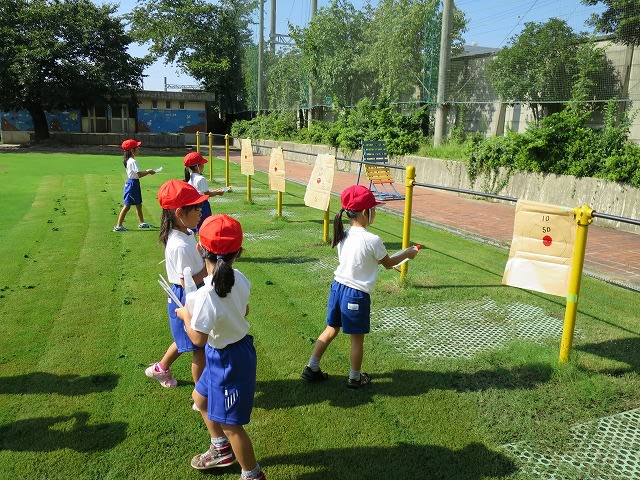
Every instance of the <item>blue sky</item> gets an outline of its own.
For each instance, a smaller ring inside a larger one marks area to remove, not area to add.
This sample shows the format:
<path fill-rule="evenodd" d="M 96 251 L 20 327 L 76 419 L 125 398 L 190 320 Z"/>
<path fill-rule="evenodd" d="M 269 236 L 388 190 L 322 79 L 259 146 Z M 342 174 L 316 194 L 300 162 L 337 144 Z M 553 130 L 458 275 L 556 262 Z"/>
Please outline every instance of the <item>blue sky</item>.
<path fill-rule="evenodd" d="M 578 0 L 455 0 L 456 7 L 465 12 L 468 22 L 468 30 L 465 35 L 466 43 L 498 48 L 507 45 L 511 37 L 519 33 L 526 22 L 545 22 L 553 17 L 565 20 L 575 31 L 591 31 L 585 23 L 592 13 L 600 12 L 602 7 L 586 7 Z M 311 0 L 276 0 L 276 31 L 280 34 L 288 34 L 288 23 L 303 26 L 307 24 L 311 16 Z M 164 65 L 161 60 L 145 70 L 144 88 L 148 90 L 164 90 L 164 77 L 169 84 L 190 85 L 196 83 L 193 79 L 179 71 L 177 67 Z M 118 13 L 127 13 L 135 7 L 136 0 L 106 1 L 96 0 L 96 2 L 120 4 Z M 269 20 L 272 0 L 265 0 L 264 11 L 265 40 L 270 32 Z M 143 56 L 146 52 L 146 46 L 136 46 L 129 49 L 134 56 Z M 356 8 L 361 8 L 367 0 L 350 0 Z M 318 9 L 329 5 L 330 0 L 317 0 Z M 258 14 L 256 9 L 254 39 L 257 43 L 258 35 L 257 30 Z M 377 0 L 370 0 L 374 5 Z"/>

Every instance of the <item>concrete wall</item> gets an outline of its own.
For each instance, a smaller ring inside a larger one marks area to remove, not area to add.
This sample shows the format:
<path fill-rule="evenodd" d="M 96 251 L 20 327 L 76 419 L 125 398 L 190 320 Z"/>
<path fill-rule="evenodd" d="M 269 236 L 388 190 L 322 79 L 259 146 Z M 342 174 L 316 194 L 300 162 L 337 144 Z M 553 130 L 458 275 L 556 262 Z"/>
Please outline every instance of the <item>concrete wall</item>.
<path fill-rule="evenodd" d="M 473 183 L 469 180 L 464 162 L 412 156 L 392 157 L 390 165 L 402 166 L 413 165 L 416 170 L 416 182 L 496 194 L 561 206 L 576 207 L 587 203 L 597 212 L 640 220 L 640 189 L 614 182 L 592 178 L 580 178 L 562 175 L 547 175 L 519 172 L 507 178 L 503 171 L 501 178 L 479 178 Z M 324 146 L 260 140 L 254 144 L 254 152 L 263 155 L 270 155 L 271 147 L 283 147 L 285 160 L 314 164 L 318 153 L 330 153 L 337 157 L 336 168 L 340 171 L 357 173 L 361 165 L 340 158 L 361 161 L 362 153 L 358 150 L 349 154 Z M 625 223 L 597 218 L 598 226 L 610 226 L 621 230 L 640 234 L 640 227 Z M 404 169 L 391 169 L 396 181 L 403 184 L 406 176 Z M 234 146 L 240 148 L 240 139 L 234 139 Z M 503 181 L 505 185 L 501 188 L 496 189 Z"/>

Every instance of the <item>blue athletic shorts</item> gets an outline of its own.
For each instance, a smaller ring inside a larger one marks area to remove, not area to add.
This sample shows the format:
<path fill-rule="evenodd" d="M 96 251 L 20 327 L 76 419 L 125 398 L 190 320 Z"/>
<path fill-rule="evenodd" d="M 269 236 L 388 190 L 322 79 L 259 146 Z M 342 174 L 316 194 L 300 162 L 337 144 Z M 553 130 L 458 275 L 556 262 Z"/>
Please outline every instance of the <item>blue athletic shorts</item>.
<path fill-rule="evenodd" d="M 176 316 L 175 309 L 179 307 L 173 301 L 170 296 L 168 299 L 168 307 L 167 307 L 170 326 L 173 338 L 177 346 L 179 353 L 190 352 L 204 348 L 196 345 L 191 341 L 186 332 L 184 322 Z M 173 283 L 172 287 L 172 291 L 183 304 L 185 303 L 185 298 L 184 287 Z"/>
<path fill-rule="evenodd" d="M 212 215 L 212 212 L 211 207 L 209 201 L 206 201 L 201 204 L 201 216 L 196 229 L 197 232 L 206 218 Z"/>
<path fill-rule="evenodd" d="M 137 205 L 142 204 L 142 197 L 140 183 L 139 179 L 128 179 L 124 186 L 123 204 L 128 205 Z"/>
<path fill-rule="evenodd" d="M 334 280 L 331 285 L 328 302 L 326 324 L 335 328 L 342 328 L 345 334 L 365 334 L 370 332 L 370 294 L 344 285 Z"/>
<path fill-rule="evenodd" d="M 210 420 L 227 425 L 245 425 L 249 423 L 253 406 L 256 383 L 256 377 L 257 359 L 252 336 L 247 334 L 243 339 L 222 349 L 215 349 L 207 343 L 205 348 L 206 362 L 205 368 L 195 387 L 196 391 L 207 398 L 208 404 L 207 414 Z"/>

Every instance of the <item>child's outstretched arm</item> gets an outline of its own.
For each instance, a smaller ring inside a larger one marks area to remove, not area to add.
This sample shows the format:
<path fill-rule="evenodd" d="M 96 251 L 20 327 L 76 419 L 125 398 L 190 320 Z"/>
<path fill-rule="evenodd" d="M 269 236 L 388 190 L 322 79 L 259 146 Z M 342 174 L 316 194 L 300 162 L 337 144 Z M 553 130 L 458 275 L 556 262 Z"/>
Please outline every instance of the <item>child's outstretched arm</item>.
<path fill-rule="evenodd" d="M 378 262 L 387 269 L 390 269 L 407 259 L 412 259 L 416 257 L 420 249 L 420 246 L 411 246 L 391 256 L 387 255 Z"/>
<path fill-rule="evenodd" d="M 185 330 L 188 336 L 193 343 L 198 346 L 203 346 L 207 343 L 208 334 L 200 332 L 191 328 L 191 315 L 187 307 L 184 307 L 176 309 L 176 315 L 184 322 L 185 326 Z"/>

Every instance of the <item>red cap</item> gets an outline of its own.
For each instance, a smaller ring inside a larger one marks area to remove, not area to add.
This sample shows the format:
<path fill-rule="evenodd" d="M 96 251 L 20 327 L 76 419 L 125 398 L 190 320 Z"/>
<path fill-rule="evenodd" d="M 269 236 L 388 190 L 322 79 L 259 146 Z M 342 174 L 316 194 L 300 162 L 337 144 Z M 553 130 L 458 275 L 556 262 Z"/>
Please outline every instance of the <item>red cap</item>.
<path fill-rule="evenodd" d="M 132 150 L 141 146 L 143 142 L 140 142 L 134 139 L 127 139 L 122 142 L 121 146 L 122 150 L 127 151 Z"/>
<path fill-rule="evenodd" d="M 208 163 L 208 160 L 203 157 L 199 152 L 191 152 L 184 156 L 183 163 L 184 167 L 189 167 L 202 164 Z"/>
<path fill-rule="evenodd" d="M 198 231 L 200 244 L 210 253 L 222 255 L 239 251 L 242 245 L 243 235 L 242 229 L 240 223 L 235 219 L 225 214 L 211 216 L 205 219 Z"/>
<path fill-rule="evenodd" d="M 158 192 L 158 199 L 160 204 L 163 209 L 174 209 L 191 205 L 196 205 L 208 200 L 208 195 L 202 195 L 191 185 L 183 181 L 175 179 L 173 179 L 164 183 L 160 188 Z"/>
<path fill-rule="evenodd" d="M 352 185 L 344 190 L 341 195 L 341 200 L 342 208 L 352 211 L 360 211 L 371 208 L 378 205 L 382 205 L 385 203 L 376 201 L 374 194 L 369 189 L 362 185 Z"/>

